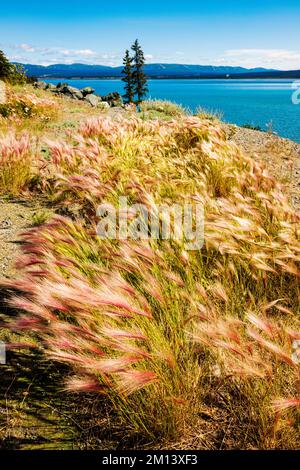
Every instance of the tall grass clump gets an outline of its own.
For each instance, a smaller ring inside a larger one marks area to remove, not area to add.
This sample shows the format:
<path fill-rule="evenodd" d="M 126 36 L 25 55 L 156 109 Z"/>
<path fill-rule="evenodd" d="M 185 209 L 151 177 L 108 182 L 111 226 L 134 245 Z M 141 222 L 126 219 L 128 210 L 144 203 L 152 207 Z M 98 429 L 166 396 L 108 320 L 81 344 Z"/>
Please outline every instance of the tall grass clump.
<path fill-rule="evenodd" d="M 210 110 L 202 107 L 198 107 L 196 111 L 196 116 L 200 118 L 205 120 L 205 119 L 210 121 L 215 122 L 222 120 L 223 116 L 222 112 L 218 110 Z"/>
<path fill-rule="evenodd" d="M 180 437 L 204 433 L 208 424 L 203 415 L 214 421 L 215 437 L 206 440 L 205 448 L 218 448 L 224 427 L 232 423 L 233 446 L 241 448 L 296 448 L 299 429 L 299 359 L 295 346 L 300 338 L 299 323 L 299 264 L 300 258 L 299 217 L 290 206 L 280 186 L 262 165 L 243 155 L 237 147 L 227 142 L 221 128 L 215 123 L 195 117 L 184 117 L 176 121 L 144 121 L 136 117 L 113 120 L 102 117 L 85 122 L 76 133 L 61 141 L 47 142 L 49 154 L 40 174 L 45 190 L 62 206 L 70 209 L 74 203 L 80 207 L 80 216 L 74 219 L 59 217 L 24 234 L 23 254 L 18 261 L 19 279 L 5 283 L 19 293 L 10 303 L 24 312 L 18 318 L 8 320 L 8 327 L 18 331 L 29 330 L 35 333 L 46 356 L 69 365 L 71 370 L 66 382 L 67 390 L 103 393 L 107 395 L 118 417 L 121 428 L 151 439 Z M 96 208 L 102 202 L 109 202 L 117 208 L 119 195 L 128 196 L 131 202 L 144 203 L 152 213 L 157 204 L 202 203 L 205 211 L 205 243 L 201 250 L 186 251 L 184 240 L 102 240 L 96 236 Z"/>
<path fill-rule="evenodd" d="M 140 107 L 142 114 L 142 118 L 155 119 L 153 118 L 163 119 L 167 119 L 178 118 L 183 116 L 187 114 L 187 110 L 182 106 L 178 104 L 165 100 L 147 100 L 142 102 Z"/>
<path fill-rule="evenodd" d="M 30 88 L 28 86 L 28 90 L 22 86 L 11 86 L 7 85 L 7 97 L 6 102 L 0 105 L 0 124 L 4 129 L 8 124 L 19 131 L 35 132 L 39 130 L 43 130 L 48 124 L 56 121 L 59 115 L 59 107 L 56 101 L 47 97 L 39 97 L 30 92 Z"/>
<path fill-rule="evenodd" d="M 27 189 L 32 177 L 33 153 L 32 144 L 27 134 L 23 134 L 19 137 L 12 133 L 5 136 L 0 136 L 0 191 L 2 195 L 9 195 L 16 196 L 20 194 L 23 190 Z"/>

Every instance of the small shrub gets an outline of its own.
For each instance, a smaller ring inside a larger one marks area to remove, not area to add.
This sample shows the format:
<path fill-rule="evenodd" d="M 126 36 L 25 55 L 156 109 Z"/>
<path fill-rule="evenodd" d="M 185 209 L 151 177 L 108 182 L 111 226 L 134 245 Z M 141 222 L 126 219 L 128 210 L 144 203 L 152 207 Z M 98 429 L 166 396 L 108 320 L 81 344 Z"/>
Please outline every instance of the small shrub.
<path fill-rule="evenodd" d="M 0 78 L 6 82 L 12 84 L 23 84 L 27 83 L 28 79 L 25 72 L 24 68 L 20 65 L 16 65 L 9 62 L 2 50 L 0 50 Z"/>
<path fill-rule="evenodd" d="M 50 211 L 43 209 L 41 209 L 33 213 L 32 218 L 32 227 L 44 225 L 51 217 L 51 215 Z"/>
<path fill-rule="evenodd" d="M 31 117 L 33 113 L 33 107 L 32 105 L 27 103 L 23 100 L 17 100 L 10 102 L 7 104 L 0 104 L 0 115 L 1 115 L 5 118 L 7 118 L 11 116 L 26 117 Z"/>
<path fill-rule="evenodd" d="M 203 119 L 214 122 L 219 121 L 222 119 L 223 115 L 221 111 L 215 110 L 208 110 L 201 107 L 198 107 L 195 114 L 198 118 Z"/>
<path fill-rule="evenodd" d="M 26 120 L 29 119 L 33 119 L 38 121 L 39 126 L 55 119 L 57 115 L 58 109 L 56 104 L 52 99 L 38 98 L 33 95 L 24 93 L 24 91 L 20 94 L 16 93 L 9 89 L 7 103 L 3 104 L 0 104 L 0 115 L 5 118 Z"/>
<path fill-rule="evenodd" d="M 20 65 L 11 64 L 11 72 L 9 76 L 9 82 L 14 85 L 15 84 L 23 85 L 30 82 L 26 74 L 24 67 Z"/>
<path fill-rule="evenodd" d="M 244 128 L 249 129 L 257 131 L 263 131 L 261 127 L 259 126 L 258 126 L 251 124 L 245 124 L 240 127 Z"/>
<path fill-rule="evenodd" d="M 175 103 L 169 101 L 159 100 L 149 100 L 141 102 L 140 108 L 142 113 L 142 117 L 147 118 L 173 118 L 183 116 L 187 114 L 186 110 L 182 106 Z"/>

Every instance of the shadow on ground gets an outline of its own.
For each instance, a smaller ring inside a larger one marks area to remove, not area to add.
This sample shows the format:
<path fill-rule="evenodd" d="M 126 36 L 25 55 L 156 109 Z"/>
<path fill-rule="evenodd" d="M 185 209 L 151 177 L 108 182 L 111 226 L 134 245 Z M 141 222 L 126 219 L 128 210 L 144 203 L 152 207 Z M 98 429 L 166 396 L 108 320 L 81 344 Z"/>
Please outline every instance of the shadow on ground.
<path fill-rule="evenodd" d="M 69 406 L 61 392 L 61 380 L 62 372 L 54 363 L 46 363 L 38 353 L 12 351 L 7 353 L 7 365 L 0 365 L 0 449 L 48 449 L 52 448 L 59 449 L 71 449 L 76 448 L 76 426 L 68 416 Z"/>
<path fill-rule="evenodd" d="M 145 444 L 139 435 L 130 433 L 121 425 L 108 400 L 104 395 L 68 393 L 64 391 L 64 383 L 67 376 L 71 374 L 70 369 L 64 365 L 47 360 L 38 348 L 20 348 L 16 349 L 7 349 L 6 364 L 0 364 L 0 450 L 50 450 L 67 450 L 71 449 L 88 450 L 107 450 L 139 448 Z M 33 334 L 24 336 L 12 332 L 7 326 L 7 322 L 20 313 L 10 305 L 9 300 L 12 296 L 20 294 L 17 290 L 0 288 L 0 340 L 6 344 L 35 343 Z"/>
<path fill-rule="evenodd" d="M 64 391 L 64 380 L 70 371 L 67 367 L 45 359 L 38 349 L 21 348 L 7 351 L 6 364 L 0 364 L 0 450 L 9 449 L 13 450 L 44 449 L 66 450 L 71 449 L 112 449 L 120 447 L 120 438 L 115 435 L 116 427 L 112 424 L 110 407 L 102 397 L 88 394 L 71 394 Z M 18 292 L 0 288 L 0 340 L 6 344 L 32 341 L 32 337 L 21 337 L 13 333 L 5 327 L 6 321 L 19 313 L 9 306 L 8 299 Z"/>
<path fill-rule="evenodd" d="M 69 372 L 67 368 L 55 363 L 47 361 L 37 352 L 23 350 L 21 351 L 7 351 L 7 365 L 0 365 L 0 450 L 70 450 L 74 449 L 85 450 L 103 450 L 126 449 L 136 447 L 137 439 L 120 430 L 117 418 L 113 414 L 110 406 L 104 398 L 89 394 L 68 394 L 63 391 L 63 380 Z"/>

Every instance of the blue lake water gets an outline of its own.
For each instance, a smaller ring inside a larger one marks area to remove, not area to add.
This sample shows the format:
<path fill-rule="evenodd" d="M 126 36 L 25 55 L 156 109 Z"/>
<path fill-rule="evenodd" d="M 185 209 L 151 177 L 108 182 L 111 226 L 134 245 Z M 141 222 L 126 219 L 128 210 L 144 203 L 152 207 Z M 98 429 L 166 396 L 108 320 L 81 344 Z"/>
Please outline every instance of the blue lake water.
<path fill-rule="evenodd" d="M 249 124 L 262 127 L 265 131 L 271 121 L 274 131 L 279 135 L 300 142 L 300 105 L 292 104 L 292 94 L 296 91 L 292 88 L 293 80 L 280 80 L 276 79 L 226 80 L 217 79 L 209 80 L 185 79 L 167 79 L 165 80 L 149 80 L 149 98 L 169 100 L 180 104 L 194 112 L 200 107 L 210 110 L 219 111 L 222 115 L 224 121 L 240 125 Z M 113 91 L 117 91 L 123 94 L 123 84 L 122 80 L 96 79 L 87 79 L 75 80 L 66 80 L 70 85 L 80 88 L 87 86 L 95 88 L 97 94 L 104 95 Z M 47 80 L 55 84 L 63 80 Z"/>

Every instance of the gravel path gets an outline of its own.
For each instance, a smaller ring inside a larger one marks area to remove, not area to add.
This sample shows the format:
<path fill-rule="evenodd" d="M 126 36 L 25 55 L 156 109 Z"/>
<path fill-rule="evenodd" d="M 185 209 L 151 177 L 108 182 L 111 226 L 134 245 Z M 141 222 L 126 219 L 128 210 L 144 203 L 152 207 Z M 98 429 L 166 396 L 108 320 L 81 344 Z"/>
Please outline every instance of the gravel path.
<path fill-rule="evenodd" d="M 0 278 L 15 275 L 14 260 L 20 252 L 20 234 L 28 228 L 32 222 L 32 218 L 34 213 L 34 208 L 25 203 L 19 202 L 21 203 L 7 202 L 1 199 L 0 200 Z"/>
<path fill-rule="evenodd" d="M 266 132 L 262 132 L 231 125 L 224 124 L 228 139 L 236 143 L 245 153 L 253 158 L 264 162 L 269 172 L 284 184 L 286 192 L 289 194 L 296 211 L 300 213 L 300 144 L 294 142 L 290 140 L 281 138 L 275 135 Z"/>
<path fill-rule="evenodd" d="M 5 102 L 5 84 L 4 82 L 0 80 L 0 104 Z"/>

